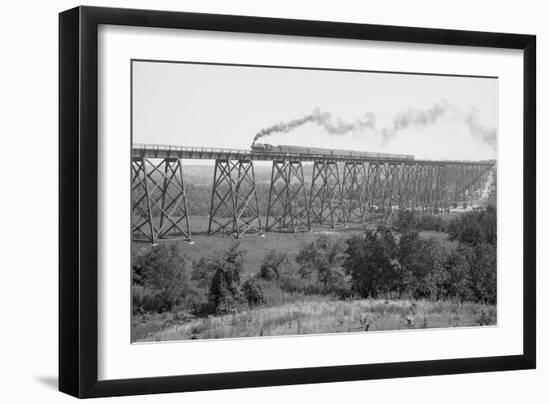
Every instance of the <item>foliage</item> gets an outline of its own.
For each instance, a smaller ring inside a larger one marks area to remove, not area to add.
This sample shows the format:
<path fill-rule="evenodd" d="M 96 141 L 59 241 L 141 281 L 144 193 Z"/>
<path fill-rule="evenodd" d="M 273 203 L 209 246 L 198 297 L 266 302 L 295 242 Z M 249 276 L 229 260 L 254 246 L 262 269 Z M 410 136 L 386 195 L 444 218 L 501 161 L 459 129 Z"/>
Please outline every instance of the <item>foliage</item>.
<path fill-rule="evenodd" d="M 389 292 L 394 284 L 395 276 L 397 269 L 395 265 L 395 252 L 396 244 L 391 230 L 380 225 L 376 230 L 369 230 L 362 236 L 356 235 L 352 236 L 347 240 L 346 257 L 343 264 L 344 269 L 349 276 L 350 274 L 352 281 L 352 287 L 355 292 L 364 297 L 377 297 L 380 293 Z"/>
<path fill-rule="evenodd" d="M 249 305 L 252 306 L 263 304 L 267 303 L 266 302 L 265 294 L 261 285 L 255 278 L 251 278 L 244 282 L 241 289 L 244 296 Z"/>
<path fill-rule="evenodd" d="M 490 243 L 482 243 L 474 246 L 474 254 L 471 266 L 471 289 L 475 300 L 487 302 L 492 304 L 496 303 L 497 295 L 496 247 Z"/>
<path fill-rule="evenodd" d="M 447 263 L 447 277 L 445 280 L 445 287 L 448 293 L 449 297 L 457 297 L 462 301 L 472 299 L 473 295 L 471 289 L 471 264 L 474 258 L 473 248 L 466 244 L 460 244 L 458 248 L 450 254 Z"/>
<path fill-rule="evenodd" d="M 483 243 L 489 243 L 496 246 L 497 231 L 496 220 L 496 208 L 493 206 L 489 206 L 484 210 L 478 210 L 466 213 L 461 215 L 450 222 L 448 231 L 450 240 L 456 240 L 460 242 L 475 245 Z"/>
<path fill-rule="evenodd" d="M 417 215 L 414 211 L 410 210 L 400 210 L 395 213 L 395 216 L 392 224 L 393 230 L 399 233 L 402 233 L 416 229 L 418 221 Z"/>
<path fill-rule="evenodd" d="M 462 301 L 468 300 L 496 303 L 496 249 L 491 243 L 482 242 L 474 245 L 463 242 L 449 254 L 433 239 L 423 240 L 414 229 L 410 215 L 403 215 L 401 221 L 391 229 L 380 226 L 375 230 L 369 230 L 362 236 L 352 236 L 347 240 L 346 257 L 343 264 L 345 271 L 351 276 L 353 291 L 363 297 L 391 296 L 396 294 L 400 298 L 404 295 L 417 299 L 429 299 L 458 298 Z"/>
<path fill-rule="evenodd" d="M 288 265 L 288 255 L 284 252 L 278 252 L 274 249 L 272 249 L 265 255 L 261 264 L 260 271 L 260 275 L 263 279 L 268 280 L 277 279 L 280 277 L 283 266 Z"/>
<path fill-rule="evenodd" d="M 441 298 L 445 293 L 442 286 L 446 277 L 445 270 L 445 262 L 447 258 L 445 250 L 433 239 L 427 240 L 417 239 L 415 246 L 415 251 L 409 264 L 412 274 L 412 282 L 408 285 L 412 295 L 415 299 L 424 298 L 428 298 L 433 300 Z"/>
<path fill-rule="evenodd" d="M 341 267 L 341 263 L 343 259 L 343 246 L 338 239 L 335 240 L 327 235 L 322 235 L 311 243 L 303 246 L 298 253 L 296 257 L 296 262 L 299 266 L 299 273 L 302 278 L 309 279 L 315 278 L 323 285 L 323 291 L 327 293 L 338 292 L 344 287 L 345 281 L 345 275 Z"/>
<path fill-rule="evenodd" d="M 235 312 L 238 306 L 243 300 L 243 298 L 240 290 L 241 274 L 243 266 L 243 258 L 246 252 L 239 249 L 239 243 L 235 243 L 229 249 L 213 259 L 211 264 L 214 271 L 215 271 L 211 281 L 209 293 L 209 300 L 213 303 L 217 313 L 221 314 Z"/>
<path fill-rule="evenodd" d="M 277 280 L 277 285 L 282 291 L 293 294 L 314 295 L 323 294 L 325 291 L 321 282 L 315 277 L 303 277 L 300 272 L 295 262 L 294 265 L 289 265 L 282 270 L 278 279 Z"/>
<path fill-rule="evenodd" d="M 396 212 L 393 222 L 393 228 L 396 232 L 401 233 L 412 230 L 419 231 L 430 231 L 447 232 L 448 227 L 448 223 L 438 215 L 417 212 L 410 210 L 400 210 Z"/>
<path fill-rule="evenodd" d="M 135 286 L 139 286 L 142 288 L 135 288 L 135 293 L 133 297 L 134 310 L 161 312 L 171 310 L 180 305 L 184 304 L 186 296 L 190 294 L 192 289 L 188 275 L 188 265 L 182 250 L 174 243 L 162 244 L 151 249 L 142 255 L 135 256 L 133 262 L 133 281 Z"/>
<path fill-rule="evenodd" d="M 196 282 L 198 287 L 203 288 L 207 288 L 211 283 L 214 275 L 216 271 L 216 262 L 215 257 L 201 257 L 199 260 L 193 261 L 193 268 L 191 274 L 191 279 Z"/>

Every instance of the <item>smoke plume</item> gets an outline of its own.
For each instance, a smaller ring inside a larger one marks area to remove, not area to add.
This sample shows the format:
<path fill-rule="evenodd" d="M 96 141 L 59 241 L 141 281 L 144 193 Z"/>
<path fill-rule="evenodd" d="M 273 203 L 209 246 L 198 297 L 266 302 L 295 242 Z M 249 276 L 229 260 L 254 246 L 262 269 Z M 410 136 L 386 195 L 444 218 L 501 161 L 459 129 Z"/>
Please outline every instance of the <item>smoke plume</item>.
<path fill-rule="evenodd" d="M 431 126 L 442 120 L 456 121 L 465 125 L 474 139 L 494 147 L 496 143 L 497 133 L 496 129 L 482 126 L 479 120 L 477 110 L 473 109 L 469 112 L 463 112 L 447 101 L 443 100 L 426 109 L 410 108 L 403 112 L 397 114 L 389 126 L 378 129 L 376 125 L 376 117 L 374 113 L 368 112 L 361 117 L 353 121 L 346 122 L 338 118 L 334 120 L 329 112 L 323 112 L 317 107 L 313 112 L 300 118 L 286 122 L 282 122 L 261 130 L 254 137 L 253 143 L 266 136 L 276 133 L 287 133 L 307 123 L 314 123 L 331 135 L 343 135 L 353 132 L 362 132 L 366 130 L 372 130 L 380 135 L 380 142 L 383 146 L 403 131 L 411 127 L 418 128 Z"/>
<path fill-rule="evenodd" d="M 375 115 L 369 112 L 364 114 L 363 117 L 351 122 L 344 122 L 339 118 L 333 121 L 332 116 L 329 112 L 323 112 L 317 107 L 313 112 L 303 117 L 286 122 L 281 122 L 272 126 L 263 129 L 254 136 L 253 143 L 266 136 L 276 133 L 287 133 L 309 122 L 316 124 L 324 129 L 323 130 L 332 135 L 344 135 L 353 132 L 361 131 L 369 128 L 374 130 L 376 125 Z"/>
<path fill-rule="evenodd" d="M 385 144 L 394 137 L 401 131 L 406 129 L 412 126 L 417 127 L 424 127 L 431 126 L 444 117 L 456 112 L 456 109 L 446 101 L 442 101 L 425 110 L 421 110 L 410 108 L 406 111 L 399 114 L 394 118 L 392 125 L 388 128 L 381 129 L 382 143 Z"/>
<path fill-rule="evenodd" d="M 465 123 L 469 130 L 472 136 L 477 140 L 495 147 L 497 139 L 497 133 L 496 128 L 489 128 L 485 127 L 480 124 L 478 115 L 477 110 L 473 110 L 465 116 Z"/>

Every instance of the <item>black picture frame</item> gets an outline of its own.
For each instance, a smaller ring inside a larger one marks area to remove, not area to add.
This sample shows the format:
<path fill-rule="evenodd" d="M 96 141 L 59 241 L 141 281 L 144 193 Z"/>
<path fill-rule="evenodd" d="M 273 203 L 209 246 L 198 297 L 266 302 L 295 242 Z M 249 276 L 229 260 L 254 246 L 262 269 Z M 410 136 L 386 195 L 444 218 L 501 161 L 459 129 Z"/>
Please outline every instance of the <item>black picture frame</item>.
<path fill-rule="evenodd" d="M 536 37 L 532 35 L 463 31 L 301 20 L 142 10 L 87 7 L 77 7 L 59 14 L 59 290 L 59 390 L 80 398 L 299 384 L 510 370 L 536 368 L 536 108 Z M 523 239 L 523 354 L 506 356 L 290 369 L 98 381 L 98 136 L 98 28 L 100 24 L 284 35 L 431 44 L 472 46 L 486 48 L 506 48 L 523 50 L 523 140 L 524 144 L 523 167 L 524 172 L 523 207 L 524 230 Z"/>

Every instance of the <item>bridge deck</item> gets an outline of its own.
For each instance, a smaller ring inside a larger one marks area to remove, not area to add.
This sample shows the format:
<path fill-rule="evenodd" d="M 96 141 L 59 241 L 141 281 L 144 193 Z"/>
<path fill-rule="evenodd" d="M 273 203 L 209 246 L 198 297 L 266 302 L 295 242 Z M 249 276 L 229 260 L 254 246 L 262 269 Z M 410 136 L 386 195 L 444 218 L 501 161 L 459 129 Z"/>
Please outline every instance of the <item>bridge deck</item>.
<path fill-rule="evenodd" d="M 323 161 L 327 160 L 343 162 L 348 161 L 371 162 L 395 162 L 415 164 L 442 165 L 490 166 L 494 165 L 494 162 L 486 161 L 462 161 L 440 160 L 414 160 L 389 157 L 363 157 L 344 155 L 331 155 L 300 153 L 258 152 L 250 150 L 206 147 L 194 147 L 167 145 L 139 144 L 133 144 L 132 151 L 132 157 L 160 158 L 195 159 L 225 159 L 240 160 L 275 161 L 283 160 L 302 161 Z"/>

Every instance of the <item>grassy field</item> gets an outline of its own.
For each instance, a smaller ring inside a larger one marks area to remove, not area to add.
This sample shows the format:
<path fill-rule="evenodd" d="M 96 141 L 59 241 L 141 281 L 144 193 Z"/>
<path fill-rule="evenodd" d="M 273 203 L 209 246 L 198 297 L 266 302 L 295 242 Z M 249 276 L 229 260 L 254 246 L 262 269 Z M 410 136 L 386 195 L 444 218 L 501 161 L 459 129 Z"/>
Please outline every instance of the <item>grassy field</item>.
<path fill-rule="evenodd" d="M 334 229 L 328 228 L 313 228 L 312 232 L 289 233 L 267 232 L 262 237 L 256 234 L 239 239 L 241 249 L 247 252 L 243 271 L 247 274 L 254 274 L 258 272 L 262 259 L 269 250 L 273 249 L 286 252 L 290 259 L 294 259 L 301 246 L 312 242 L 322 234 L 326 234 L 343 239 L 353 234 L 359 234 L 370 228 L 375 228 L 375 224 L 352 224 Z M 208 236 L 208 216 L 190 216 L 189 220 L 193 243 L 179 241 L 183 248 L 187 257 L 192 261 L 210 255 L 214 252 L 226 250 L 237 240 L 233 237 L 220 235 Z M 426 239 L 435 239 L 442 245 L 448 249 L 456 248 L 457 242 L 447 241 L 448 234 L 434 231 L 421 231 L 420 236 Z M 147 249 L 152 247 L 144 243 L 141 248 Z M 265 225 L 265 218 L 262 218 L 262 226 Z"/>
<path fill-rule="evenodd" d="M 276 306 L 245 310 L 231 315 L 197 318 L 175 314 L 156 315 L 141 321 L 134 319 L 134 337 L 136 342 L 247 337 L 355 332 L 452 327 L 490 325 L 496 325 L 496 307 L 470 303 L 459 304 L 448 301 L 374 300 L 369 299 L 348 301 L 334 300 L 323 295 L 294 301 Z"/>

